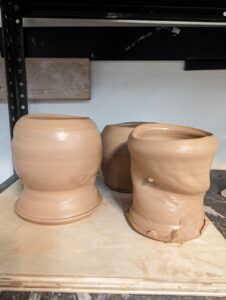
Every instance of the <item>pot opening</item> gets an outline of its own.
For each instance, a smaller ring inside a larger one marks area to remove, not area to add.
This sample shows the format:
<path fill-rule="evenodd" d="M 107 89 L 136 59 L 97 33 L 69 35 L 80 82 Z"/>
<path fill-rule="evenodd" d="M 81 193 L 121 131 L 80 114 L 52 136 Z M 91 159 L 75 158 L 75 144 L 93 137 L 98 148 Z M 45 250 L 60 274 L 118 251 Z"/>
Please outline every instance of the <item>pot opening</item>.
<path fill-rule="evenodd" d="M 168 127 L 164 127 L 160 128 L 146 128 L 142 130 L 141 129 L 136 132 L 135 136 L 140 139 L 147 140 L 177 140 L 192 139 L 196 139 L 206 137 L 212 135 L 211 133 L 197 129 L 193 128 L 185 128 L 181 127 L 175 128 L 177 127 L 172 128 Z"/>
<path fill-rule="evenodd" d="M 45 114 L 41 115 L 42 114 L 38 115 L 28 115 L 25 117 L 30 119 L 37 120 L 65 120 L 82 119 L 88 119 L 88 117 L 71 116 L 63 115 L 43 115 Z"/>
<path fill-rule="evenodd" d="M 119 127 L 123 127 L 134 128 L 140 125 L 145 124 L 145 122 L 123 122 L 125 123 L 120 123 L 109 125 L 112 126 Z"/>

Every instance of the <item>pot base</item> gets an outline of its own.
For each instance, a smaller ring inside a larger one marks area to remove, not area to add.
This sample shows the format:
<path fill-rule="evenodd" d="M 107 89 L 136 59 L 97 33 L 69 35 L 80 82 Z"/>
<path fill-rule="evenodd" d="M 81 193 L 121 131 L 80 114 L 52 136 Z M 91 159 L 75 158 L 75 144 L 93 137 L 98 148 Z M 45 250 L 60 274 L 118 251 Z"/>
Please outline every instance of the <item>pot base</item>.
<path fill-rule="evenodd" d="M 17 215 L 26 221 L 33 223 L 45 225 L 55 225 L 66 224 L 76 222 L 81 220 L 85 218 L 90 216 L 97 208 L 102 201 L 101 199 L 100 201 L 96 207 L 95 207 L 89 211 L 80 215 L 76 215 L 68 218 L 56 219 L 54 220 L 37 218 L 25 215 L 20 209 L 16 202 L 15 208 L 15 211 Z"/>
<path fill-rule="evenodd" d="M 164 236 L 160 235 L 156 230 L 149 228 L 150 229 L 145 228 L 139 224 L 135 221 L 134 220 L 133 214 L 135 213 L 131 208 L 127 214 L 127 218 L 129 223 L 134 230 L 140 234 L 148 238 L 150 238 L 157 241 L 168 243 L 183 243 L 190 240 L 195 239 L 201 236 L 205 230 L 209 222 L 206 216 L 204 216 L 203 225 L 199 231 L 188 231 L 185 235 L 185 232 L 182 233 L 183 229 L 173 230 L 169 233 Z"/>
<path fill-rule="evenodd" d="M 20 197 L 15 204 L 15 211 L 18 216 L 27 221 L 34 223 L 49 225 L 65 224 L 78 221 L 87 217 L 93 213 L 97 209 L 98 205 L 102 202 L 102 197 L 93 185 L 87 188 L 77 191 L 44 192 L 36 191 L 25 188 Z"/>
<path fill-rule="evenodd" d="M 113 191 L 121 193 L 132 193 L 132 189 L 128 189 L 120 188 L 112 186 L 105 181 L 104 180 L 105 185 L 110 189 Z"/>

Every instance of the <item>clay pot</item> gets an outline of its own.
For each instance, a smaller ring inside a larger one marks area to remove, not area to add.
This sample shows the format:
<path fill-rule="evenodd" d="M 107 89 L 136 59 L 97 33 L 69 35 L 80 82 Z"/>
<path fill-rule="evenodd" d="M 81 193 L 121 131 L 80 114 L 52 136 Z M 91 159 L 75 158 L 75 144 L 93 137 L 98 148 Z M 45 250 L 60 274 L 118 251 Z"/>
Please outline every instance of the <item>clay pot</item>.
<path fill-rule="evenodd" d="M 70 222 L 79 220 L 91 214 L 97 207 L 101 201 L 101 197 L 94 184 L 96 176 L 100 166 L 102 152 L 101 137 L 95 124 L 91 119 L 84 117 L 78 117 L 59 115 L 26 115 L 17 122 L 14 131 L 14 135 L 12 143 L 13 161 L 16 172 L 24 185 L 24 189 L 17 202 L 15 208 L 17 214 L 27 220 L 38 223 L 49 224 L 57 224 Z"/>
<path fill-rule="evenodd" d="M 182 126 L 159 124 L 146 124 L 137 127 L 130 135 L 128 141 L 128 145 L 131 156 L 131 167 L 133 186 L 133 202 L 128 214 L 128 219 L 131 224 L 137 231 L 146 236 L 160 241 L 169 242 L 183 242 L 198 237 L 202 233 L 206 226 L 207 222 L 204 211 L 203 202 L 205 193 L 208 189 L 210 184 L 210 169 L 213 158 L 217 149 L 217 141 L 211 133 L 193 128 Z"/>
<path fill-rule="evenodd" d="M 135 127 L 143 123 L 139 122 L 127 122 L 129 123 L 124 123 L 108 125 L 105 127 L 101 135 L 102 139 L 103 146 L 103 150 L 102 169 L 105 183 L 110 189 L 121 192 L 125 192 L 132 193 L 132 185 L 130 167 L 130 156 L 127 145 L 127 140 L 129 135 Z"/>

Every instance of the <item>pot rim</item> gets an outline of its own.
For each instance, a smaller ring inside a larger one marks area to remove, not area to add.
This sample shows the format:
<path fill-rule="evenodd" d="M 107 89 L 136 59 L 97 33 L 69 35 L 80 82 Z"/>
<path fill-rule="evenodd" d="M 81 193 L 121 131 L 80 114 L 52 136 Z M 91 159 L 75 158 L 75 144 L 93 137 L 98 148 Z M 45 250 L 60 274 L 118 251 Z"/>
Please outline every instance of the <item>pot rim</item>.
<path fill-rule="evenodd" d="M 64 114 L 28 114 L 24 116 L 23 117 L 23 118 L 35 121 L 58 121 L 75 120 L 86 120 L 91 118 L 84 116 L 62 115 Z"/>
<path fill-rule="evenodd" d="M 132 131 L 130 135 L 133 139 L 141 141 L 152 142 L 169 142 L 184 141 L 196 141 L 212 137 L 214 136 L 212 133 L 204 130 L 188 126 L 160 123 L 151 123 L 153 124 L 147 123 L 149 124 L 143 124 L 138 126 Z M 156 132 L 154 131 L 164 132 L 165 133 L 162 137 L 160 133 L 159 138 L 151 138 L 151 133 Z M 179 135 L 177 136 L 172 136 L 171 134 L 171 139 L 167 138 L 168 135 L 170 137 L 169 133 L 174 133 Z M 151 132 L 148 135 L 147 132 Z M 143 134 L 146 132 L 146 135 Z"/>
<path fill-rule="evenodd" d="M 129 122 L 125 122 L 119 123 L 109 124 L 105 126 L 106 128 L 109 127 L 127 128 L 136 128 L 138 126 L 146 124 L 155 124 L 155 122 L 138 121 L 137 121 L 127 121 Z"/>

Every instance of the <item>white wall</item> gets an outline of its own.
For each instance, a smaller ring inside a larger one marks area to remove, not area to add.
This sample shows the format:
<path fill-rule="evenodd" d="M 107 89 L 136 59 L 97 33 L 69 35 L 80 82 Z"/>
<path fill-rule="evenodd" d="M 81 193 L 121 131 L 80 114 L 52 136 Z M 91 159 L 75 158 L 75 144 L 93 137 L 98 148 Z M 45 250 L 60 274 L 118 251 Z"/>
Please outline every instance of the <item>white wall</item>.
<path fill-rule="evenodd" d="M 0 184 L 3 182 L 13 174 L 13 170 L 11 152 L 11 148 L 10 133 L 9 124 L 8 107 L 6 99 L 2 101 L 0 98 Z M 1 15 L 0 16 L 0 28 L 1 26 Z M 0 12 L 1 13 L 1 9 Z"/>
<path fill-rule="evenodd" d="M 220 147 L 214 163 L 213 168 L 226 169 L 226 71 L 222 70 L 216 71 L 183 71 L 183 62 L 145 61 L 109 62 L 103 61 L 101 62 L 92 62 L 91 67 L 92 96 L 90 101 L 64 101 L 42 102 L 34 101 L 30 103 L 29 107 L 30 113 L 59 113 L 90 116 L 96 123 L 101 131 L 106 124 L 118 122 L 131 121 L 153 121 L 188 125 L 211 131 L 215 134 L 220 142 Z"/>
<path fill-rule="evenodd" d="M 0 99 L 0 184 L 13 174 L 13 170 L 11 154 L 10 131 L 9 126 L 8 107 L 6 101 L 1 101 Z"/>

